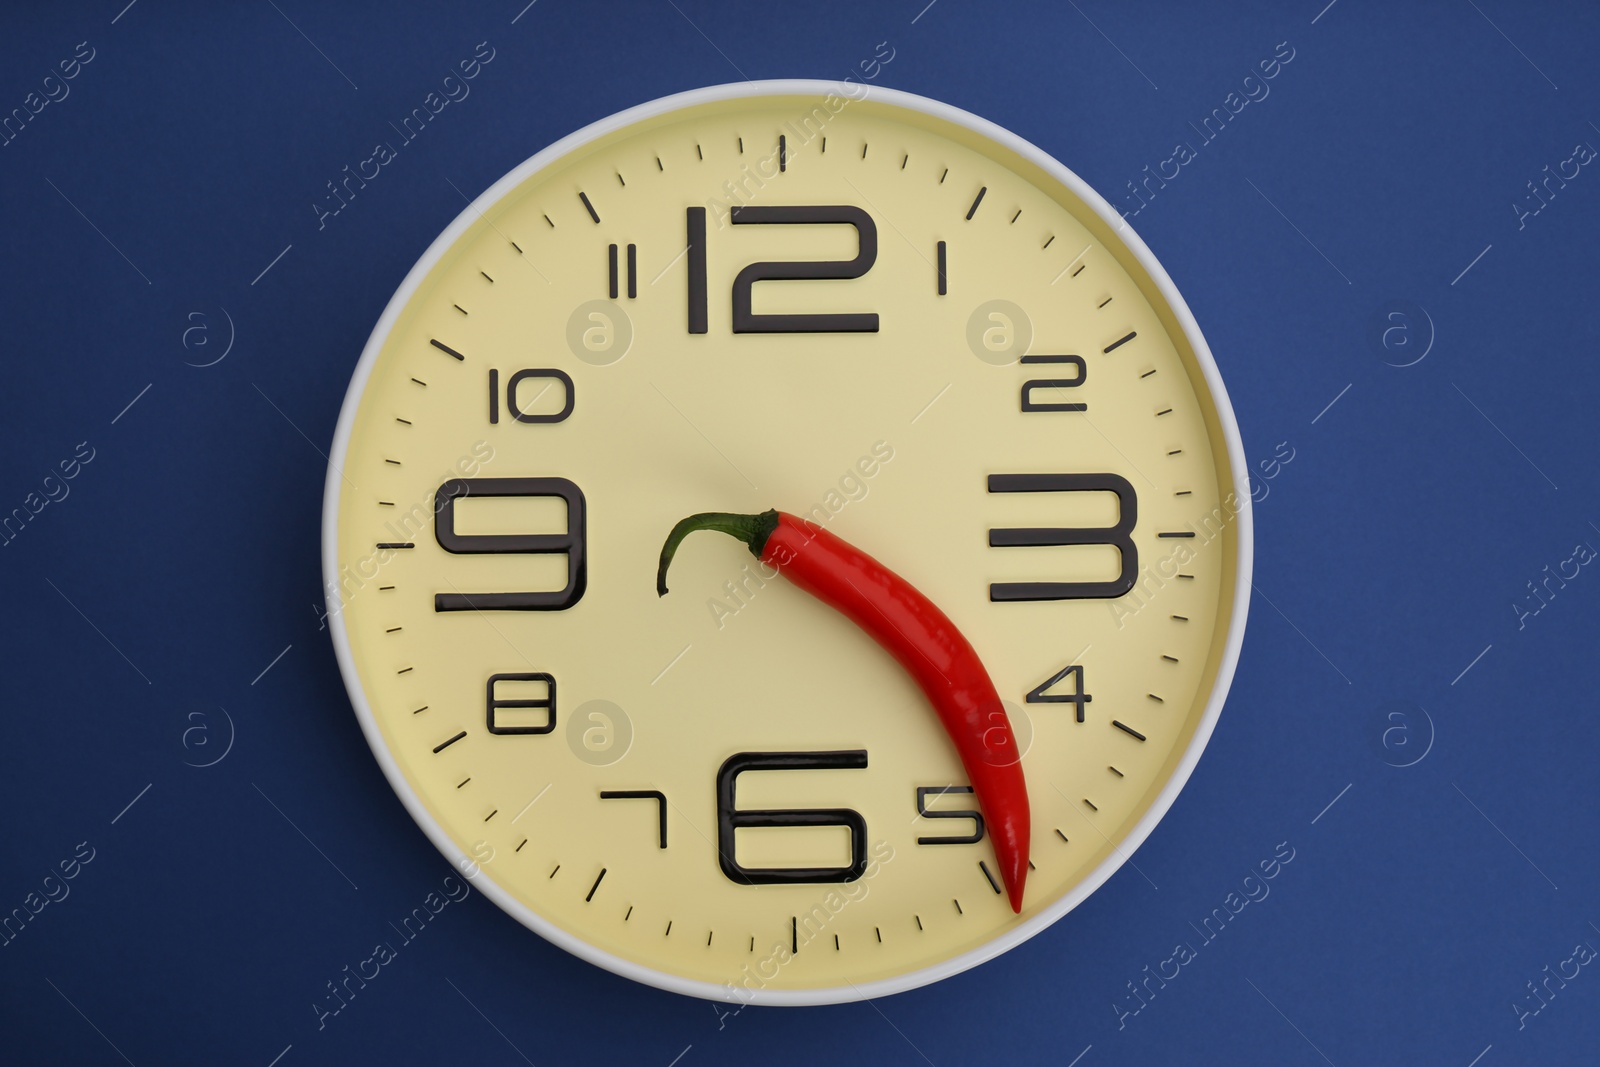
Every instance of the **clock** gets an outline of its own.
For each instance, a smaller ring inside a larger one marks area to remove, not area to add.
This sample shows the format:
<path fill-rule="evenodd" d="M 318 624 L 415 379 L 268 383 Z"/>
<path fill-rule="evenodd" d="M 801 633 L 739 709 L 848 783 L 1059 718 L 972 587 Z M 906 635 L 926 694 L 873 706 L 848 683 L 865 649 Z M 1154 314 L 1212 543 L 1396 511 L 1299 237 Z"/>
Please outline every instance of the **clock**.
<path fill-rule="evenodd" d="M 902 991 L 979 964 L 1048 927 L 1108 879 L 1171 806 L 1215 726 L 1237 659 L 1250 589 L 1251 515 L 1240 437 L 1219 374 L 1193 317 L 1149 249 L 1081 178 L 1015 135 L 948 105 L 884 88 L 849 96 L 832 83 L 780 80 L 696 90 L 627 110 L 558 141 L 498 181 L 447 228 L 405 278 L 361 354 L 337 427 L 325 493 L 324 561 L 331 633 L 349 696 L 375 756 L 414 821 L 483 894 L 536 933 L 594 964 L 666 990 L 741 1003 L 826 1004 Z M 770 511 L 898 581 L 967 645 L 1002 705 L 990 713 L 1016 794 L 1002 798 L 974 774 L 963 726 L 936 713 L 938 669 L 916 673 L 918 634 L 888 654 L 898 623 L 862 621 L 726 537 L 694 536 L 677 547 L 668 597 L 655 588 L 664 539 L 691 512 L 760 516 Z"/>

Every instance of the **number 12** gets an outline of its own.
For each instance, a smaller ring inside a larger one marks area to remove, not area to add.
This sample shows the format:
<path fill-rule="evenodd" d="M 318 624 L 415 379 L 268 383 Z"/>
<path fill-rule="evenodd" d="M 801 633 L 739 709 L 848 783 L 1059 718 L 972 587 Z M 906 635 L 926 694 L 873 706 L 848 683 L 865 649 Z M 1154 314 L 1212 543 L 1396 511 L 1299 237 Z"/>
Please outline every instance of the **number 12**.
<path fill-rule="evenodd" d="M 878 232 L 870 215 L 860 208 L 846 205 L 808 206 L 736 206 L 729 211 L 732 224 L 845 224 L 857 230 L 858 252 L 854 259 L 827 261 L 766 261 L 749 264 L 737 274 L 732 289 L 732 328 L 734 333 L 879 332 L 879 316 L 875 313 L 813 313 L 757 314 L 752 311 L 752 292 L 755 282 L 766 280 L 791 280 L 854 279 L 864 276 L 876 261 Z M 688 331 L 691 335 L 708 333 L 706 241 L 706 208 L 692 207 L 686 209 L 689 273 L 687 296 Z"/>

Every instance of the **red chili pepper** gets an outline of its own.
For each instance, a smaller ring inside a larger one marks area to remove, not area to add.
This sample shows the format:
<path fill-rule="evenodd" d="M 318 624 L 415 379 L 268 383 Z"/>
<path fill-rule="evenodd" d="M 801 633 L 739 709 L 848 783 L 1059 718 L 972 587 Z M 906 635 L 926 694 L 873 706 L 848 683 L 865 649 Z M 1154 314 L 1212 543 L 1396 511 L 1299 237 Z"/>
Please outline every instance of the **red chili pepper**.
<path fill-rule="evenodd" d="M 780 570 L 794 583 L 851 619 L 900 662 L 928 697 L 960 756 L 981 809 L 1013 910 L 1019 914 L 1028 867 L 1030 824 L 1028 797 L 1017 744 L 995 687 L 976 652 L 950 619 L 924 595 L 876 560 L 819 527 L 786 513 L 770 510 L 757 515 L 706 513 L 690 516 L 676 524 L 662 548 L 657 579 L 657 595 L 666 595 L 666 572 L 681 541 L 692 531 L 714 529 L 744 542 L 759 560 Z"/>

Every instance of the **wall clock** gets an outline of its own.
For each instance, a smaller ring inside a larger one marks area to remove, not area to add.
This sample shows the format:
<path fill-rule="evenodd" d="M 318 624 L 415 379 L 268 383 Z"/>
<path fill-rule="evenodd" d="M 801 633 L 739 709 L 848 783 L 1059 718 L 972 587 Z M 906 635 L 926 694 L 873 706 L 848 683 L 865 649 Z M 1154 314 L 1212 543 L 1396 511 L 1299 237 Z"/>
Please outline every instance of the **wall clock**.
<path fill-rule="evenodd" d="M 1107 880 L 1171 805 L 1214 727 L 1237 659 L 1250 587 L 1251 524 L 1241 445 L 1224 387 L 1196 323 L 1152 253 L 1088 185 L 1039 150 L 984 120 L 927 99 L 881 89 L 853 100 L 828 83 L 791 80 L 702 89 L 625 111 L 554 144 L 493 185 L 435 241 L 389 303 L 360 359 L 338 423 L 325 498 L 324 557 L 333 643 L 361 726 L 396 793 L 435 845 L 505 911 L 559 946 L 627 977 L 694 996 L 778 1004 L 829 1003 L 909 989 L 982 962 L 1047 927 Z M 818 594 L 761 551 L 766 538 L 689 537 L 676 547 L 667 597 L 655 587 L 665 537 L 685 515 L 709 512 L 759 519 L 773 509 L 863 565 Z M 990 679 L 1001 706 L 948 707 L 950 674 Z"/>

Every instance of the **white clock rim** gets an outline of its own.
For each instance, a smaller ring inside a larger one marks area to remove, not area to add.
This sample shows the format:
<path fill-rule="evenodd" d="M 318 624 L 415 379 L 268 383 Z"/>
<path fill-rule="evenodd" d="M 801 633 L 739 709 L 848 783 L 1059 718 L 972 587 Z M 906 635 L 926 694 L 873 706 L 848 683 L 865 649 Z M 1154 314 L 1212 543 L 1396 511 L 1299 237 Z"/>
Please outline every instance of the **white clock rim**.
<path fill-rule="evenodd" d="M 856 84 L 858 95 L 841 83 L 810 79 L 776 79 L 709 86 L 665 96 L 610 115 L 554 142 L 513 169 L 471 202 L 429 246 L 389 301 L 362 352 L 343 403 L 332 444 L 324 494 L 322 553 L 330 630 L 341 674 L 366 740 L 396 795 L 437 849 L 498 907 L 546 940 L 580 958 L 626 978 L 664 990 L 708 1000 L 778 1006 L 826 1005 L 873 999 L 922 987 L 989 961 L 1047 929 L 1101 887 L 1145 841 L 1176 800 L 1209 741 L 1231 685 L 1241 649 L 1252 585 L 1253 517 L 1242 441 L 1230 400 L 1210 350 L 1188 306 L 1151 250 L 1113 207 L 1080 177 L 1040 148 L 992 122 L 954 106 L 901 90 Z M 860 984 L 792 990 L 748 990 L 731 984 L 723 986 L 662 971 L 607 952 L 552 923 L 499 886 L 435 821 L 389 751 L 361 683 L 338 602 L 338 520 L 343 467 L 359 405 L 384 343 L 423 280 L 451 246 L 491 207 L 532 175 L 589 142 L 635 123 L 694 106 L 740 98 L 834 95 L 859 102 L 868 99 L 933 117 L 970 130 L 1037 166 L 1089 206 L 1129 248 L 1175 315 L 1194 353 L 1216 409 L 1234 478 L 1238 551 L 1231 626 L 1210 698 L 1182 759 L 1147 811 L 1106 859 L 1071 890 L 1045 910 L 960 955 L 911 972 Z"/>

